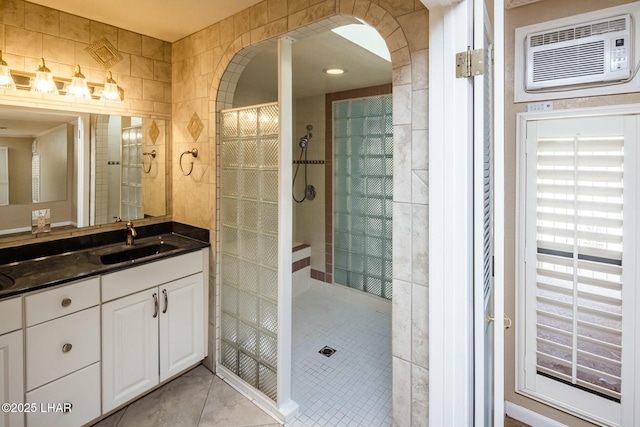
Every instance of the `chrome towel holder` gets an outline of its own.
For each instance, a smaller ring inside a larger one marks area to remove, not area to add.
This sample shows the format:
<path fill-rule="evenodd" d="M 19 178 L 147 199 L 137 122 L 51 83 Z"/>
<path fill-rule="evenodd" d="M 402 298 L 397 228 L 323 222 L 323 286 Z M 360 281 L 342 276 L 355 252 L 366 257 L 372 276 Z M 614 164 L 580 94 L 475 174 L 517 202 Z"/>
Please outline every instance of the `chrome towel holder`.
<path fill-rule="evenodd" d="M 192 173 L 193 169 L 193 160 L 190 164 L 189 172 L 185 172 L 185 171 L 182 164 L 182 157 L 186 154 L 191 154 L 195 159 L 198 155 L 198 151 L 196 147 L 194 149 L 183 152 L 180 157 L 179 162 L 180 168 L 184 176 L 188 176 Z"/>
<path fill-rule="evenodd" d="M 151 170 L 152 164 L 152 159 L 156 157 L 156 150 L 152 150 L 151 152 L 143 152 L 143 162 L 142 160 L 143 171 L 148 174 Z M 149 164 L 148 169 L 146 168 L 145 163 L 144 161 L 147 156 L 149 156 Z"/>

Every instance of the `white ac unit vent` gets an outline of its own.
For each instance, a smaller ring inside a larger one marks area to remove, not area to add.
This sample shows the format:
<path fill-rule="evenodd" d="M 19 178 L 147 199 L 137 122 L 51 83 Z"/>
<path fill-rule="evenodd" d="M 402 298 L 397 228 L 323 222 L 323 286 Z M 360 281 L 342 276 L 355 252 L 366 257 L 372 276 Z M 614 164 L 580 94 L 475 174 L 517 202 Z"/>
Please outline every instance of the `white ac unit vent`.
<path fill-rule="evenodd" d="M 529 34 L 525 38 L 526 60 L 526 78 L 525 87 L 527 91 L 533 91 L 559 87 L 567 87 L 628 80 L 633 72 L 631 27 L 632 21 L 630 13 L 601 20 Z"/>

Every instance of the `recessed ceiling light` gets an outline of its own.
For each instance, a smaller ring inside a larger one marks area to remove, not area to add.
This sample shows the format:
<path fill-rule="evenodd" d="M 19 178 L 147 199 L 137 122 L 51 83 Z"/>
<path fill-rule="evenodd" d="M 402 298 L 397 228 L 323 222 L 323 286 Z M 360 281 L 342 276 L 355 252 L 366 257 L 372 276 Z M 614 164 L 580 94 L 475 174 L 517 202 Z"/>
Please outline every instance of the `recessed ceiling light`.
<path fill-rule="evenodd" d="M 340 75 L 345 73 L 346 71 L 345 69 L 339 68 L 325 68 L 327 69 L 323 69 L 323 71 L 325 74 L 334 75 Z"/>

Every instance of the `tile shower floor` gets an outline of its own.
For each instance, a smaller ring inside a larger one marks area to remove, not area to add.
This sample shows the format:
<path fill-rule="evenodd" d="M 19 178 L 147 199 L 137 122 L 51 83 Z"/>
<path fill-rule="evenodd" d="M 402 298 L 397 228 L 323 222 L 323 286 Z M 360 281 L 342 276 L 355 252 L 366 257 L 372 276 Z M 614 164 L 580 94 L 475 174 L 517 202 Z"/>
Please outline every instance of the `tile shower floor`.
<path fill-rule="evenodd" d="M 285 426 L 290 427 L 337 426 L 351 426 L 382 427 L 391 425 L 391 321 L 390 316 L 328 295 L 312 288 L 294 299 L 293 310 L 293 377 L 292 392 L 294 400 L 300 405 L 300 415 Z M 150 426 L 219 427 L 277 427 L 279 423 L 242 395 L 201 365 L 97 423 L 94 427 L 145 427 Z M 326 345 L 337 351 L 329 358 L 317 352 Z"/>
<path fill-rule="evenodd" d="M 330 295 L 312 286 L 309 290 L 295 297 L 293 303 L 293 372 L 292 397 L 300 406 L 300 416 L 285 426 L 292 427 L 323 426 L 371 426 L 382 427 L 391 425 L 391 319 L 389 315 L 377 312 L 359 304 L 351 303 Z M 337 350 L 330 358 L 318 353 L 325 345 Z"/>

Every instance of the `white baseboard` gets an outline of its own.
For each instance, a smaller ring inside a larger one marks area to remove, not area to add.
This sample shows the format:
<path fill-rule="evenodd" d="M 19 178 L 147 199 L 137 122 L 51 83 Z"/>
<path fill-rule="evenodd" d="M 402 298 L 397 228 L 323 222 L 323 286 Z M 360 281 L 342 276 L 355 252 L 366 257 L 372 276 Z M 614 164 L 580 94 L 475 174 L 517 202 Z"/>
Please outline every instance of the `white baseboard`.
<path fill-rule="evenodd" d="M 546 417 L 528 409 L 520 406 L 508 401 L 505 401 L 505 413 L 510 417 L 533 427 L 568 427 L 566 425 Z"/>

